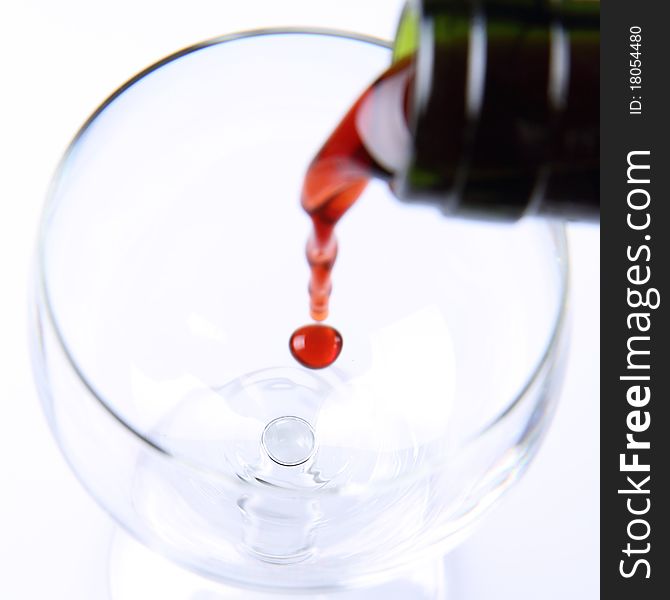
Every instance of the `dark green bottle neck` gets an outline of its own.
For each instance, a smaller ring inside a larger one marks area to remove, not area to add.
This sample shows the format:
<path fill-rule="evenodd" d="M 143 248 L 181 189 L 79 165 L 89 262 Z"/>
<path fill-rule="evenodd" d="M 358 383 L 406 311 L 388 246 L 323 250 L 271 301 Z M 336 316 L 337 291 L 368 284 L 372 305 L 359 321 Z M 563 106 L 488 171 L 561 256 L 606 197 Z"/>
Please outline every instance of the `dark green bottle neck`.
<path fill-rule="evenodd" d="M 424 0 L 408 4 L 399 25 L 393 58 L 413 56 L 415 75 L 410 118 L 413 145 L 409 162 L 397 175 L 395 188 L 402 199 L 436 204 L 449 214 L 513 220 L 530 212 L 576 219 L 597 219 L 599 210 L 599 3 L 589 0 L 562 2 L 524 0 Z"/>

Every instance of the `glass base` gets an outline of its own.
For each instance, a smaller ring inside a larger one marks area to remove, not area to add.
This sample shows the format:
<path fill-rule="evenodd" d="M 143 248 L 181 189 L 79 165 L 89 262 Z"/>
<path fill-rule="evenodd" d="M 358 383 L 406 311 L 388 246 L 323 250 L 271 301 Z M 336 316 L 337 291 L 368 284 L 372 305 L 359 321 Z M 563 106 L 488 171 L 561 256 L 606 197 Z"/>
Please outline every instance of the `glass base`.
<path fill-rule="evenodd" d="M 447 590 L 444 565 L 442 560 L 414 569 L 406 575 L 376 586 L 330 593 L 292 594 L 247 590 L 213 581 L 180 567 L 144 546 L 121 530 L 117 530 L 111 543 L 109 569 L 110 600 L 145 600 L 150 597 L 164 600 L 269 600 L 309 599 L 316 600 L 398 600 L 446 600 Z"/>

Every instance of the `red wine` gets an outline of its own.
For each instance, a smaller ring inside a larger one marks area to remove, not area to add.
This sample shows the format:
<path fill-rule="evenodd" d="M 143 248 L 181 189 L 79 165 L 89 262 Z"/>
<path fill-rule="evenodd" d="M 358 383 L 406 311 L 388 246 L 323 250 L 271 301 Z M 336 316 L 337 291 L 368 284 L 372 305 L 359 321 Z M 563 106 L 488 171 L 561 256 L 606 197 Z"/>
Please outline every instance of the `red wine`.
<path fill-rule="evenodd" d="M 315 321 L 323 321 L 328 317 L 330 296 L 332 288 L 331 274 L 337 255 L 336 224 L 361 195 L 370 179 L 374 177 L 389 179 L 392 172 L 373 157 L 363 138 L 370 127 L 370 119 L 384 112 L 381 105 L 385 103 L 397 103 L 397 94 L 389 95 L 382 84 L 392 78 L 397 79 L 403 94 L 402 105 L 406 108 L 410 61 L 402 61 L 393 65 L 368 87 L 348 111 L 312 161 L 304 178 L 301 201 L 303 208 L 312 219 L 312 232 L 307 242 L 306 253 L 311 272 L 309 284 L 310 314 Z M 324 368 L 335 361 L 341 351 L 342 339 L 338 331 L 326 326 L 312 325 L 299 328 L 291 337 L 290 347 L 293 355 L 300 363 L 309 368 Z"/>
<path fill-rule="evenodd" d="M 320 324 L 311 324 L 298 329 L 291 335 L 289 346 L 292 354 L 296 360 L 304 366 L 314 369 L 324 368 L 331 365 L 337 358 L 341 351 L 343 343 L 342 337 L 337 330 L 329 326 Z"/>
<path fill-rule="evenodd" d="M 311 217 L 313 230 L 307 244 L 306 253 L 311 272 L 309 287 L 311 317 L 317 321 L 324 321 L 328 316 L 331 287 L 331 273 L 337 254 L 337 243 L 334 233 L 335 225 L 345 213 L 357 200 L 372 177 L 387 179 L 393 174 L 372 156 L 362 137 L 367 129 L 372 114 L 384 114 L 382 104 L 395 101 L 395 96 L 387 98 L 381 84 L 393 77 L 400 79 L 405 97 L 408 87 L 410 61 L 402 61 L 393 65 L 378 78 L 359 98 L 349 110 L 312 161 L 304 179 L 301 202 L 304 209 Z"/>

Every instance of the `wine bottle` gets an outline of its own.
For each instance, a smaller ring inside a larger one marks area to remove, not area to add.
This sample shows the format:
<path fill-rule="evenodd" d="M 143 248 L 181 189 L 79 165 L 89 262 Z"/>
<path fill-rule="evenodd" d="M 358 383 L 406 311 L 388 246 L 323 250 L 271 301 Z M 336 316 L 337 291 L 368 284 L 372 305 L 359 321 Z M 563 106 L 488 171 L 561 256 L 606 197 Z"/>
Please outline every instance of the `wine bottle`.
<path fill-rule="evenodd" d="M 408 149 L 393 158 L 386 168 L 393 173 L 393 188 L 398 197 L 409 202 L 429 202 L 449 214 L 514 220 L 528 213 L 572 219 L 597 219 L 599 214 L 599 3 L 591 0 L 411 0 L 401 17 L 394 47 L 394 59 L 411 61 L 413 72 L 407 110 Z"/>

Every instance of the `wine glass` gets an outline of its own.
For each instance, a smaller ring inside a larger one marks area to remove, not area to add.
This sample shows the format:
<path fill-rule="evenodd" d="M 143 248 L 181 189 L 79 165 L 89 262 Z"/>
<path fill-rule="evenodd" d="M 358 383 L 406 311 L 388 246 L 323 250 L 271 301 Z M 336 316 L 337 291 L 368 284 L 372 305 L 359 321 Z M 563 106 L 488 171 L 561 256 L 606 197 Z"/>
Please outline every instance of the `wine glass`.
<path fill-rule="evenodd" d="M 432 210 L 398 202 L 384 183 L 372 183 L 338 228 L 339 246 L 329 321 L 343 334 L 344 346 L 338 361 L 324 370 L 308 370 L 294 361 L 287 345 L 292 330 L 308 321 L 307 268 L 304 252 L 310 222 L 299 205 L 300 182 L 311 157 L 357 95 L 390 62 L 389 44 L 372 38 L 336 31 L 283 29 L 228 35 L 185 49 L 141 72 L 106 100 L 76 135 L 57 170 L 44 212 L 35 267 L 33 341 L 35 378 L 51 427 L 68 462 L 88 491 L 132 537 L 184 568 L 223 584 L 284 593 L 341 591 L 345 597 L 391 597 L 389 589 L 404 590 L 404 598 L 435 598 L 444 593 L 440 569 L 432 567 L 523 473 L 549 421 L 561 373 L 568 272 L 565 236 L 561 225 L 529 219 L 513 225 L 448 219 Z"/>

